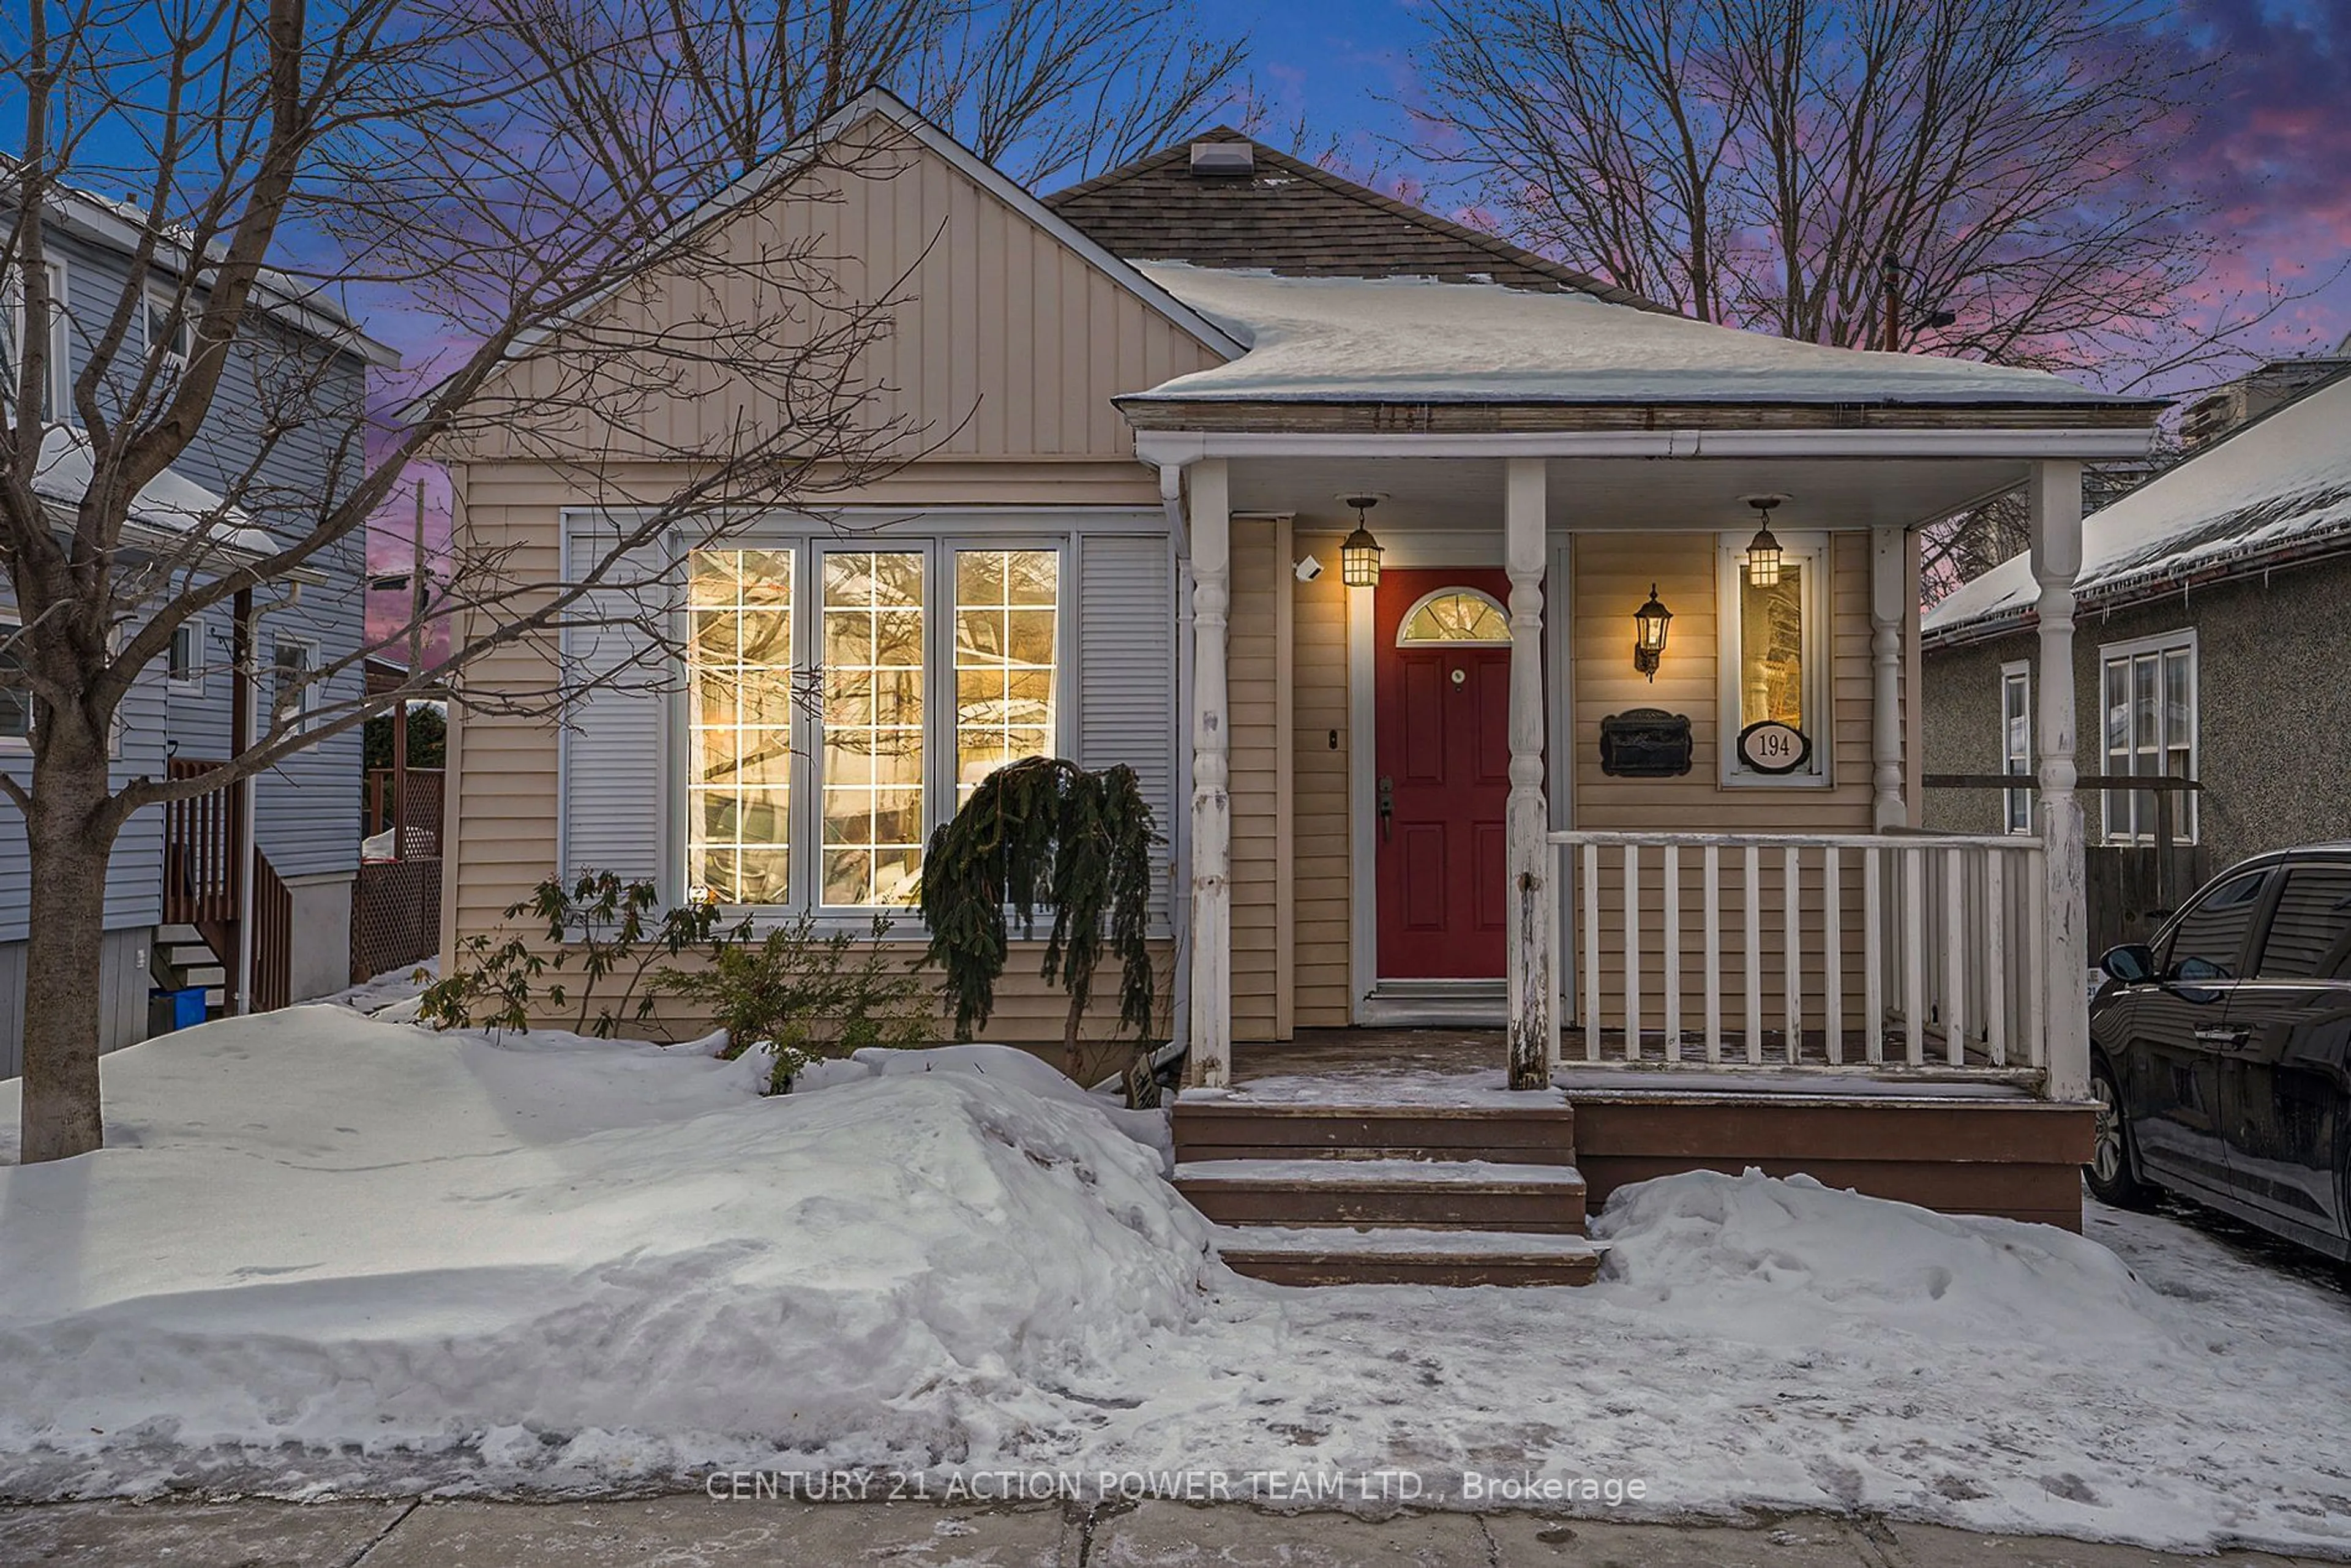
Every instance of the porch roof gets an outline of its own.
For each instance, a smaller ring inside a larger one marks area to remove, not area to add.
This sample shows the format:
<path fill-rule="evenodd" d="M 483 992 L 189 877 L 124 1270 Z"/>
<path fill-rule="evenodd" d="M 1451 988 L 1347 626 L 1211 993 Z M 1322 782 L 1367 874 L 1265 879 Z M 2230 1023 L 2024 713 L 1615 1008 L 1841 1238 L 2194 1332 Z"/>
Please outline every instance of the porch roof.
<path fill-rule="evenodd" d="M 1137 428 L 1263 428 L 1270 421 L 1296 428 L 1331 428 L 1332 420 L 1309 414 L 1310 405 L 1475 405 L 1471 428 L 1545 428 L 1547 420 L 1497 421 L 1501 407 L 1655 405 L 1747 406 L 1800 409 L 1786 423 L 1818 423 L 1820 413 L 1860 410 L 1916 412 L 1942 423 L 1957 410 L 1984 410 L 2001 424 L 2149 425 L 2162 403 L 2098 392 L 2046 372 L 1922 355 L 1840 349 L 1731 329 L 1565 291 L 1512 288 L 1498 283 L 1398 277 L 1294 277 L 1162 261 L 1138 264 L 1144 276 L 1249 346 L 1231 362 L 1190 373 L 1119 402 Z M 1234 415 L 1273 408 L 1253 421 Z"/>

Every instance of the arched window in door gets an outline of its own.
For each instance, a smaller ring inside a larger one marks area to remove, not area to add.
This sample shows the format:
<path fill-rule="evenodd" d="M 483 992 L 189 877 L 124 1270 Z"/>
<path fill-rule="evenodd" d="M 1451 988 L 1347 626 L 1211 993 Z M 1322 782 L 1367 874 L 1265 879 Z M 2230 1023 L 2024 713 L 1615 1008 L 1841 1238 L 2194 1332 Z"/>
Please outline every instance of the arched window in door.
<path fill-rule="evenodd" d="M 1495 598 L 1473 589 L 1458 587 L 1439 590 L 1425 595 L 1403 616 L 1397 635 L 1398 647 L 1423 645 L 1509 645 L 1512 640 L 1506 612 Z"/>

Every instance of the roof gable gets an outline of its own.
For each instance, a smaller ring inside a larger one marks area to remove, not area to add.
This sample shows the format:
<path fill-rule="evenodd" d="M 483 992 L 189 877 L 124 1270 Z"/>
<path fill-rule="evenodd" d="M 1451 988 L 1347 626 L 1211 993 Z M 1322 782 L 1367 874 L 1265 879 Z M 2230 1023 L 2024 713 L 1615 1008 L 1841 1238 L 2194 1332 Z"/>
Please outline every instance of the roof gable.
<path fill-rule="evenodd" d="M 1250 141 L 1229 128 L 1220 127 L 1045 197 L 1042 204 L 1119 256 L 1134 260 L 1187 262 L 1202 267 L 1265 269 L 1282 276 L 1374 277 L 1422 277 L 1458 282 L 1490 281 L 1522 289 L 1583 293 L 1606 302 L 1674 315 L 1664 306 L 1498 238 L 1429 213 L 1252 141 L 1258 172 L 1250 176 L 1196 176 L 1190 170 L 1189 147 L 1196 141 Z"/>

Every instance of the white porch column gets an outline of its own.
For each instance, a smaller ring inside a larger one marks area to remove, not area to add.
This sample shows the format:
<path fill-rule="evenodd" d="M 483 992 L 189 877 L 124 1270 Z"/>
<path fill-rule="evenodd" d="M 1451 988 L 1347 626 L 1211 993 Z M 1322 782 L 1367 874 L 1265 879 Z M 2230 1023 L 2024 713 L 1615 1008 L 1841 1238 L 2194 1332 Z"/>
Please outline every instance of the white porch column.
<path fill-rule="evenodd" d="M 2075 694 L 2073 652 L 2074 582 L 2082 559 L 2081 475 L 2077 461 L 2035 462 L 2029 484 L 2032 571 L 2039 587 L 2038 773 L 2041 832 L 2044 846 L 2048 960 L 2045 966 L 2048 1093 L 2053 1099 L 2079 1100 L 2087 1096 L 2089 1055 L 2085 975 L 2088 966 L 2083 811 L 2074 793 L 2077 779 Z"/>
<path fill-rule="evenodd" d="M 1901 703 L 1902 632 L 1907 612 L 1903 603 L 1907 546 L 1905 530 L 1897 526 L 1872 529 L 1871 608 L 1873 677 L 1872 747 L 1873 775 L 1873 821 L 1878 832 L 1903 827 L 1908 821 L 1903 794 L 1904 768 Z"/>
<path fill-rule="evenodd" d="M 1549 1087 L 1553 998 L 1548 813 L 1543 780 L 1542 585 L 1547 555 L 1546 465 L 1541 458 L 1513 458 L 1507 461 L 1505 528 L 1512 643 L 1509 693 L 1510 790 L 1506 809 L 1506 859 L 1510 926 L 1507 942 L 1510 1086 L 1515 1090 Z"/>
<path fill-rule="evenodd" d="M 1217 459 L 1200 461 L 1190 469 L 1188 530 L 1193 570 L 1192 787 L 1187 1082 L 1196 1087 L 1221 1088 L 1229 1082 L 1231 1044 L 1229 726 L 1228 716 L 1227 643 L 1230 586 L 1228 488 L 1226 462 Z"/>

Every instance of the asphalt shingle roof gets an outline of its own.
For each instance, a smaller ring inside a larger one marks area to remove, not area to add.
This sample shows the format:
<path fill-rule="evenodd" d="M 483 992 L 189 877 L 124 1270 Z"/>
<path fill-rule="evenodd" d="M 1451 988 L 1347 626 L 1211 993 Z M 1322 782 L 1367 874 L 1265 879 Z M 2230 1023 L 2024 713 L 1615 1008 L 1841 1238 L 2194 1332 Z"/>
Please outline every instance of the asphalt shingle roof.
<path fill-rule="evenodd" d="M 1136 260 L 1181 261 L 1209 268 L 1269 270 L 1280 276 L 1373 277 L 1423 277 L 1458 282 L 1488 280 L 1520 289 L 1584 293 L 1605 302 L 1675 314 L 1642 297 L 1488 235 L 1426 212 L 1256 142 L 1254 175 L 1194 175 L 1188 149 L 1196 141 L 1249 141 L 1230 128 L 1219 127 L 1042 198 L 1046 207 L 1120 257 Z"/>

